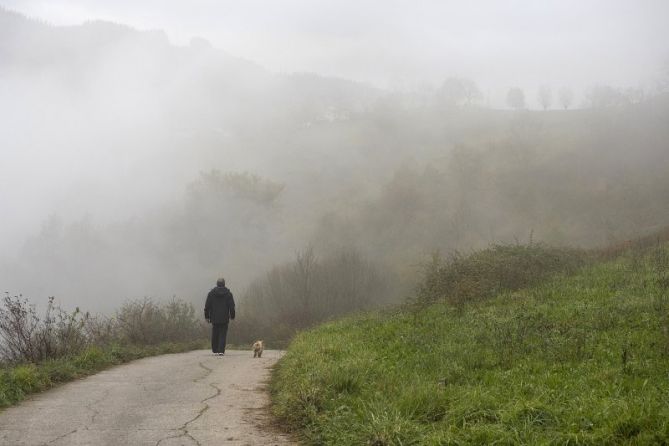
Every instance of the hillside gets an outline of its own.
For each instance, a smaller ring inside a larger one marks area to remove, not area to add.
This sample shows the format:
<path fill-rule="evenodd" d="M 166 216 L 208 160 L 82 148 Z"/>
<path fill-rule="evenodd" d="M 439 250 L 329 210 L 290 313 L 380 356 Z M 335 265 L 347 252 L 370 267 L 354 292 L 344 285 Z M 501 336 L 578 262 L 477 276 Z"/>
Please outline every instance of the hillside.
<path fill-rule="evenodd" d="M 183 46 L 173 44 L 162 31 L 139 30 L 120 24 L 96 21 L 74 26 L 53 26 L 0 9 L 0 124 L 4 150 L 0 151 L 0 200 L 3 204 L 3 231 L 0 235 L 0 284 L 10 293 L 22 293 L 42 304 L 53 294 L 66 306 L 111 312 L 126 298 L 181 296 L 199 306 L 211 281 L 226 274 L 250 321 L 244 342 L 257 336 L 286 341 L 294 331 L 349 312 L 401 301 L 415 281 L 415 269 L 433 250 L 465 252 L 495 243 L 534 240 L 555 245 L 600 246 L 648 233 L 669 224 L 669 125 L 669 95 L 664 89 L 630 97 L 625 90 L 610 89 L 615 101 L 557 110 L 495 110 L 478 103 L 449 98 L 444 88 L 453 78 L 425 89 L 383 90 L 347 80 L 306 73 L 275 73 L 197 38 Z M 264 285 L 273 278 L 291 279 L 296 254 L 312 249 L 323 278 L 337 277 L 337 287 L 326 283 L 295 293 L 289 284 L 277 299 Z M 346 255 L 353 255 L 382 281 L 361 279 L 355 268 L 332 271 Z M 363 291 L 379 281 L 383 284 L 357 302 L 340 306 L 342 289 L 358 284 Z M 283 328 L 272 319 L 286 312 L 291 325 Z M 281 312 L 266 299 L 282 300 Z"/>
<path fill-rule="evenodd" d="M 407 306 L 392 312 L 364 314 L 328 324 L 298 335 L 273 376 L 274 411 L 292 428 L 300 433 L 306 444 L 369 445 L 522 444 L 665 444 L 669 439 L 668 371 L 669 367 L 669 245 L 654 243 L 651 247 L 630 249 L 610 260 L 601 261 L 602 252 L 581 269 L 559 273 L 537 285 L 515 291 L 502 291 L 492 298 L 455 306 L 450 300 L 423 306 Z M 521 266 L 522 262 L 509 261 L 510 265 Z M 460 264 L 472 266 L 466 259 Z M 610 258 L 615 249 L 606 252 Z"/>

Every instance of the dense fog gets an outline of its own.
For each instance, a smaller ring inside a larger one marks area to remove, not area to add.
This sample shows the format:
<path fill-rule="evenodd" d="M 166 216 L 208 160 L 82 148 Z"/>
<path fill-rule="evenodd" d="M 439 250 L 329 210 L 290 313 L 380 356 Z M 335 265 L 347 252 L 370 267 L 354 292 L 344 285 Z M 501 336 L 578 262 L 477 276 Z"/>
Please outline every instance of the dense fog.
<path fill-rule="evenodd" d="M 221 274 L 243 303 L 245 294 L 270 299 L 266 286 L 289 276 L 294 261 L 299 266 L 307 254 L 321 268 L 322 294 L 337 289 L 336 296 L 365 296 L 363 308 L 404 298 L 414 284 L 416 270 L 431 252 L 468 251 L 494 242 L 535 241 L 582 247 L 600 246 L 646 234 L 669 224 L 669 33 L 657 20 L 669 11 L 664 1 L 601 3 L 601 9 L 560 9 L 560 23 L 593 23 L 591 35 L 586 29 L 539 27 L 548 14 L 530 2 L 515 2 L 523 17 L 505 11 L 488 36 L 468 39 L 462 23 L 450 30 L 437 22 L 445 7 L 435 4 L 402 17 L 402 5 L 363 7 L 355 18 L 336 14 L 327 28 L 341 30 L 322 43 L 324 31 L 297 26 L 295 55 L 284 48 L 285 66 L 269 46 L 261 51 L 257 38 L 271 39 L 268 30 L 253 37 L 232 25 L 217 34 L 213 23 L 184 18 L 192 35 L 175 25 L 179 17 L 161 10 L 166 30 L 152 30 L 157 23 L 133 22 L 133 7 L 121 2 L 118 10 L 74 8 L 75 2 L 57 2 L 59 14 L 34 2 L 0 2 L 10 9 L 0 9 L 0 290 L 27 296 L 39 303 L 54 295 L 62 304 L 100 311 L 115 310 L 125 299 L 149 296 L 163 300 L 175 295 L 198 303 Z M 408 21 L 423 16 L 442 42 L 452 35 L 451 52 L 439 55 L 430 47 L 409 58 L 427 31 L 415 29 Z M 372 26 L 386 17 L 403 31 L 379 45 L 378 64 L 370 70 L 373 44 L 393 27 Z M 366 273 L 354 291 L 337 288 L 328 277 L 349 279 L 351 261 Z M 360 38 L 365 51 L 354 52 L 356 31 L 368 26 L 373 39 Z M 316 57 L 304 48 L 309 31 L 322 50 Z M 500 9 L 489 2 L 478 2 L 483 24 L 493 23 L 484 8 Z M 301 2 L 290 1 L 285 14 L 294 21 Z M 227 43 L 235 29 L 248 46 Z M 537 47 L 553 38 L 563 42 L 562 46 Z M 278 26 L 277 39 L 287 39 L 286 25 Z M 498 41 L 499 35 L 514 36 L 513 45 Z M 255 26 L 272 20 L 264 10 Z M 304 21 L 318 14 L 305 6 Z M 323 319 L 346 311 L 324 310 Z M 461 7 L 466 18 L 479 9 Z M 238 21 L 250 12 L 237 10 Z"/>

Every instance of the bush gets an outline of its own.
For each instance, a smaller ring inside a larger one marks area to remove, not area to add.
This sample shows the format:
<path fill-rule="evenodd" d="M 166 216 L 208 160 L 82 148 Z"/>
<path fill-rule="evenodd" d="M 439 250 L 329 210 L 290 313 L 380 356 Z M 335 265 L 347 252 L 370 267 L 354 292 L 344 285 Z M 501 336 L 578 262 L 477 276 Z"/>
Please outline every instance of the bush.
<path fill-rule="evenodd" d="M 44 316 L 40 317 L 35 306 L 21 296 L 11 296 L 6 293 L 0 306 L 0 363 L 8 364 L 29 363 L 39 363 L 47 360 L 78 355 L 87 353 L 90 361 L 96 348 L 116 344 L 145 346 L 166 343 L 181 343 L 202 340 L 207 338 L 206 328 L 202 320 L 196 318 L 193 306 L 189 303 L 174 299 L 166 303 L 158 303 L 148 298 L 126 302 L 113 317 L 93 316 L 88 313 L 83 313 L 77 308 L 71 312 L 67 312 L 54 303 L 54 299 L 50 297 Z"/>
<path fill-rule="evenodd" d="M 36 308 L 21 296 L 11 296 L 6 292 L 0 307 L 0 360 L 14 362 L 24 361 L 35 362 L 50 358 L 63 356 L 80 352 L 88 343 L 89 339 L 84 328 L 90 316 L 86 314 L 82 314 L 78 308 L 69 314 L 54 304 L 54 297 L 49 298 L 44 318 L 40 318 L 37 313 Z"/>
<path fill-rule="evenodd" d="M 194 309 L 191 304 L 174 299 L 165 304 L 159 304 L 145 297 L 145 299 L 126 302 L 116 314 L 115 318 L 117 322 L 118 337 L 121 341 L 141 345 L 153 345 L 165 342 L 186 342 L 206 338 L 206 328 L 201 320 L 196 318 Z"/>
<path fill-rule="evenodd" d="M 582 251 L 574 249 L 549 247 L 539 244 L 530 244 L 526 245 L 494 245 L 487 249 L 476 252 L 468 256 L 456 253 L 446 262 L 438 254 L 434 255 L 431 263 L 425 267 L 423 280 L 416 293 L 416 302 L 422 306 L 442 300 L 457 305 L 493 297 L 501 292 L 518 290 L 541 282 L 549 276 L 575 272 L 585 264 L 586 254 Z"/>

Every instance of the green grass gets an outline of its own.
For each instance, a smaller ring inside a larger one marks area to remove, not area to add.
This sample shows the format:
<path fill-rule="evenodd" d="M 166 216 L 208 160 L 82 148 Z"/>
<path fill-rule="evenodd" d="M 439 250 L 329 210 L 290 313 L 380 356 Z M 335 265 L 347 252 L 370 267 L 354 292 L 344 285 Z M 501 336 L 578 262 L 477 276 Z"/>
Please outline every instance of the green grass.
<path fill-rule="evenodd" d="M 665 246 L 629 253 L 617 259 L 584 267 L 573 275 L 558 275 L 528 289 L 503 292 L 495 297 L 460 306 L 444 303 L 358 316 L 327 324 L 298 335 L 274 372 L 271 386 L 274 412 L 308 444 L 355 445 L 544 444 L 669 444 L 669 249 Z"/>
<path fill-rule="evenodd" d="M 176 353 L 203 348 L 203 343 L 199 341 L 186 343 L 165 343 L 153 346 L 113 345 L 102 348 L 94 346 L 88 348 L 78 355 L 51 360 L 36 364 L 25 364 L 0 368 L 0 409 L 12 405 L 24 399 L 29 394 L 46 390 L 60 383 L 66 382 L 92 374 L 109 367 L 145 357 L 170 353 Z"/>

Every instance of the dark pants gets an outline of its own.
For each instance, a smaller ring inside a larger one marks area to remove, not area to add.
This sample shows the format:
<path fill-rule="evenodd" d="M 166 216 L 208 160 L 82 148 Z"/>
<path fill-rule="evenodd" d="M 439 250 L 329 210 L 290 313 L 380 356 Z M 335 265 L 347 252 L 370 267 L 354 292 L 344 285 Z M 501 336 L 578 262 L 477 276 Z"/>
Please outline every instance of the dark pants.
<path fill-rule="evenodd" d="M 226 340 L 228 327 L 228 322 L 218 324 L 216 323 L 212 324 L 212 336 L 211 341 L 212 349 L 213 353 L 225 353 Z"/>

